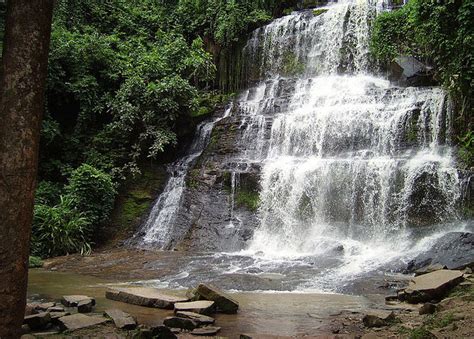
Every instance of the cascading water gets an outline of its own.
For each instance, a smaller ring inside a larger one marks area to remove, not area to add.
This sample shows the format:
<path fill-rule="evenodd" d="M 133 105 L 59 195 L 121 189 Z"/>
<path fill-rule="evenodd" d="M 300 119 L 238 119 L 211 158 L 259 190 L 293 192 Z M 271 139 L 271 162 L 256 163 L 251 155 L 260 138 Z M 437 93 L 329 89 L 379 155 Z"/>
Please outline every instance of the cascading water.
<path fill-rule="evenodd" d="M 370 1 L 341 1 L 318 12 L 304 11 L 285 16 L 253 32 L 244 50 L 247 73 L 265 79 L 243 92 L 235 104 L 233 118 L 239 132 L 239 151 L 229 155 L 222 167 L 231 173 L 230 207 L 229 218 L 221 221 L 216 230 L 227 228 L 239 230 L 245 222 L 234 211 L 238 178 L 257 163 L 260 170 L 260 186 L 259 225 L 241 252 L 212 254 L 201 258 L 206 264 L 206 274 L 277 274 L 282 277 L 278 289 L 297 290 L 333 290 L 351 277 L 374 269 L 395 259 L 405 258 L 427 249 L 432 241 L 442 234 L 434 225 L 443 225 L 444 232 L 464 227 L 457 221 L 462 188 L 450 141 L 451 127 L 451 107 L 446 92 L 436 87 L 398 87 L 383 78 L 371 75 L 368 49 L 370 24 L 383 4 Z M 171 235 L 172 219 L 176 212 L 184 186 L 184 177 L 191 161 L 201 154 L 203 146 L 186 157 L 175 166 L 180 174 L 171 178 L 165 191 L 158 200 L 146 224 L 144 241 L 166 249 Z M 184 271 L 195 271 L 184 279 L 169 277 L 174 284 L 192 284 L 202 278 L 197 257 L 193 257 L 193 264 L 185 266 Z M 200 145 L 207 142 L 213 122 L 206 126 Z M 421 236 L 414 237 L 417 229 L 424 229 Z M 259 285 L 250 289 L 273 289 Z"/>

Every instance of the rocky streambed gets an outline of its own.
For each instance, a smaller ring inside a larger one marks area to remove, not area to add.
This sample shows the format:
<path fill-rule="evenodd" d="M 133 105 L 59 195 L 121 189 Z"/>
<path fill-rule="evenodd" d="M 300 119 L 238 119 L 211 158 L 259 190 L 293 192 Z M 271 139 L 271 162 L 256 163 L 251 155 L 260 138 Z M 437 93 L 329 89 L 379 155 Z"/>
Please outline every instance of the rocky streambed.
<path fill-rule="evenodd" d="M 218 336 L 235 338 L 243 334 L 253 338 L 259 335 L 303 337 L 321 335 L 359 337 L 369 335 L 380 337 L 410 337 L 418 332 L 439 337 L 454 336 L 467 337 L 472 328 L 473 300 L 472 277 L 468 270 L 446 270 L 446 265 L 431 260 L 429 264 L 417 269 L 415 275 L 371 275 L 351 285 L 349 294 L 272 291 L 230 292 L 230 298 L 239 304 L 238 313 L 204 312 L 215 321 L 205 325 L 220 328 Z M 129 316 L 144 332 L 167 324 L 171 327 L 191 325 L 200 321 L 195 319 L 181 320 L 186 312 L 201 313 L 197 308 L 174 310 L 174 303 L 191 299 L 187 288 L 171 288 L 169 284 L 159 286 L 188 257 L 180 252 L 145 251 L 126 249 L 117 249 L 96 253 L 88 257 L 72 256 L 50 259 L 43 269 L 30 269 L 29 301 L 36 304 L 57 303 L 48 307 L 65 307 L 60 303 L 64 296 L 73 295 L 87 296 L 96 303 L 86 302 L 85 307 L 91 313 L 79 313 L 79 307 L 63 310 L 85 320 L 114 318 L 109 315 L 125 319 Z M 143 331 L 118 328 L 113 319 L 73 331 L 74 335 L 114 335 L 120 337 L 131 337 Z M 169 304 L 161 304 L 164 308 L 149 307 L 145 299 L 114 297 L 115 293 L 129 289 L 151 291 L 171 297 Z M 237 275 L 229 273 L 226 279 L 215 280 L 233 282 L 235 286 L 249 286 L 249 280 L 257 286 L 278 286 L 281 277 L 277 275 Z M 190 336 L 192 331 L 189 327 L 177 333 L 178 337 Z M 170 264 L 157 266 L 157 262 Z M 51 311 L 37 309 L 42 313 Z"/>

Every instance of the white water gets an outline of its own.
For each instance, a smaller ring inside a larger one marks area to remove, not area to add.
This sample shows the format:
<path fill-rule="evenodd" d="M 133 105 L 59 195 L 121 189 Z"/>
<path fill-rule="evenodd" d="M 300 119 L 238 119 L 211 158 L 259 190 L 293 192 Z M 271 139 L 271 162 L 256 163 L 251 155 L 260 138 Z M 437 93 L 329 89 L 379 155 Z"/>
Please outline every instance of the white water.
<path fill-rule="evenodd" d="M 383 6 L 383 2 L 358 0 L 341 2 L 327 7 L 328 11 L 318 16 L 309 11 L 295 13 L 276 20 L 254 32 L 244 50 L 250 73 L 257 74 L 265 80 L 243 92 L 235 104 L 241 133 L 240 152 L 228 161 L 238 165 L 231 171 L 230 218 L 222 223 L 223 228 L 238 229 L 244 222 L 235 211 L 235 197 L 242 169 L 257 163 L 262 165 L 259 217 L 260 224 L 245 249 L 236 253 L 217 253 L 210 256 L 193 257 L 190 265 L 183 264 L 182 270 L 192 273 L 182 283 L 224 274 L 277 274 L 285 277 L 281 289 L 330 291 L 354 277 L 375 270 L 392 261 L 408 259 L 430 248 L 433 241 L 449 231 L 465 230 L 465 224 L 457 221 L 462 188 L 451 145 L 451 106 L 445 91 L 435 87 L 404 88 L 396 86 L 384 78 L 370 73 L 368 47 L 371 22 Z M 200 126 L 193 150 L 173 166 L 174 174 L 154 207 L 144 228 L 143 242 L 166 249 L 173 235 L 172 228 L 185 186 L 185 174 L 206 145 L 212 128 L 217 121 Z M 170 286 L 179 286 L 181 277 L 169 276 Z M 200 259 L 207 269 L 201 271 Z M 423 235 L 414 235 L 421 228 Z"/>

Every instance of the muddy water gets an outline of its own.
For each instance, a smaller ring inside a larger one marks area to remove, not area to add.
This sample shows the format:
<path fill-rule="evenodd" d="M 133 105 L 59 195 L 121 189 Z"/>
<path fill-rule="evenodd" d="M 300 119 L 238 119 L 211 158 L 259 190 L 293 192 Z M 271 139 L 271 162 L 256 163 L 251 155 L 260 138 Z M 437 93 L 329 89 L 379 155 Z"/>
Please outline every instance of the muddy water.
<path fill-rule="evenodd" d="M 272 334 L 276 335 L 315 334 L 322 332 L 321 327 L 329 322 L 330 316 L 344 310 L 358 311 L 370 307 L 371 303 L 366 297 L 335 294 L 237 292 L 232 295 L 240 304 L 240 312 L 236 315 L 216 315 L 216 324 L 222 327 L 222 335 L 236 337 L 243 332 Z M 135 316 L 139 323 L 150 325 L 160 324 L 165 316 L 172 315 L 172 311 L 161 310 L 130 305 L 105 299 L 105 291 L 108 287 L 121 286 L 129 284 L 118 280 L 111 280 L 67 272 L 58 272 L 39 269 L 30 270 L 29 276 L 28 297 L 32 299 L 59 300 L 62 295 L 71 294 L 85 294 L 96 298 L 97 304 L 96 311 L 100 312 L 111 307 L 121 309 Z M 163 290 L 164 292 L 177 295 L 184 295 L 186 290 Z"/>

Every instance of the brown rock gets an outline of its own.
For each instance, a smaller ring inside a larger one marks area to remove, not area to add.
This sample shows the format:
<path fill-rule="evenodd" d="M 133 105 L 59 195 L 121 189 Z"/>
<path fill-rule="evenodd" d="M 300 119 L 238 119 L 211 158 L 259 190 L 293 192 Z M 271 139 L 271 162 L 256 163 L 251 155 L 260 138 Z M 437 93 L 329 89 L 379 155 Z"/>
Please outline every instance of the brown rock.
<path fill-rule="evenodd" d="M 66 296 L 63 296 L 61 300 L 61 302 L 64 306 L 69 307 L 77 307 L 80 301 L 85 300 L 92 300 L 94 306 L 95 304 L 95 299 L 87 296 L 81 295 L 70 295 Z"/>
<path fill-rule="evenodd" d="M 215 312 L 215 302 L 211 301 L 202 300 L 200 301 L 177 303 L 174 305 L 175 311 L 176 312 L 184 311 L 188 312 L 192 312 L 196 313 L 209 315 Z"/>
<path fill-rule="evenodd" d="M 47 324 L 51 322 L 51 318 L 50 314 L 46 312 L 42 312 L 42 313 L 35 314 L 24 317 L 24 324 L 27 324 L 30 328 L 32 330 L 36 330 L 45 328 Z"/>
<path fill-rule="evenodd" d="M 116 327 L 121 329 L 130 330 L 135 329 L 137 325 L 135 319 L 127 313 L 124 312 L 118 309 L 109 309 L 104 312 L 105 315 L 109 317 L 113 320 Z"/>
<path fill-rule="evenodd" d="M 101 324 L 107 322 L 107 319 L 103 317 L 92 316 L 88 316 L 84 314 L 80 314 L 76 314 L 65 316 L 58 319 L 61 330 L 69 330 L 71 331 L 79 329 L 93 326 Z"/>
<path fill-rule="evenodd" d="M 163 324 L 168 327 L 171 328 L 178 328 L 188 330 L 192 330 L 198 327 L 198 323 L 192 320 L 187 318 L 173 317 L 168 317 L 164 319 Z"/>
<path fill-rule="evenodd" d="M 413 278 L 408 287 L 401 293 L 399 293 L 399 297 L 401 300 L 405 300 L 411 303 L 427 302 L 433 300 L 440 299 L 448 293 L 450 289 L 460 283 L 463 279 L 463 275 L 462 271 L 452 270 L 440 270 L 429 273 Z"/>
<path fill-rule="evenodd" d="M 175 303 L 187 301 L 189 299 L 167 295 L 160 293 L 157 289 L 151 288 L 117 288 L 106 291 L 106 298 L 127 303 L 141 306 L 159 308 L 168 309 L 172 309 Z"/>
<path fill-rule="evenodd" d="M 79 300 L 77 307 L 79 313 L 88 313 L 92 312 L 93 306 L 95 303 L 90 299 L 85 299 L 80 301 Z"/>
<path fill-rule="evenodd" d="M 195 291 L 195 295 L 201 300 L 207 300 L 214 301 L 216 305 L 218 311 L 225 313 L 236 313 L 239 307 L 239 303 L 228 295 L 213 286 L 204 284 L 200 284 Z"/>
<path fill-rule="evenodd" d="M 209 325 L 214 323 L 215 319 L 211 317 L 201 314 L 192 312 L 180 311 L 176 313 L 177 317 L 186 318 L 190 319 L 196 322 L 200 325 Z"/>
<path fill-rule="evenodd" d="M 363 322 L 365 326 L 370 328 L 375 327 L 381 327 L 389 325 L 395 318 L 395 314 L 393 312 L 385 311 L 373 310 L 375 311 L 371 311 L 362 318 Z"/>
<path fill-rule="evenodd" d="M 420 307 L 419 312 L 420 315 L 428 314 L 432 314 L 436 312 L 436 305 L 431 303 L 425 303 Z"/>

